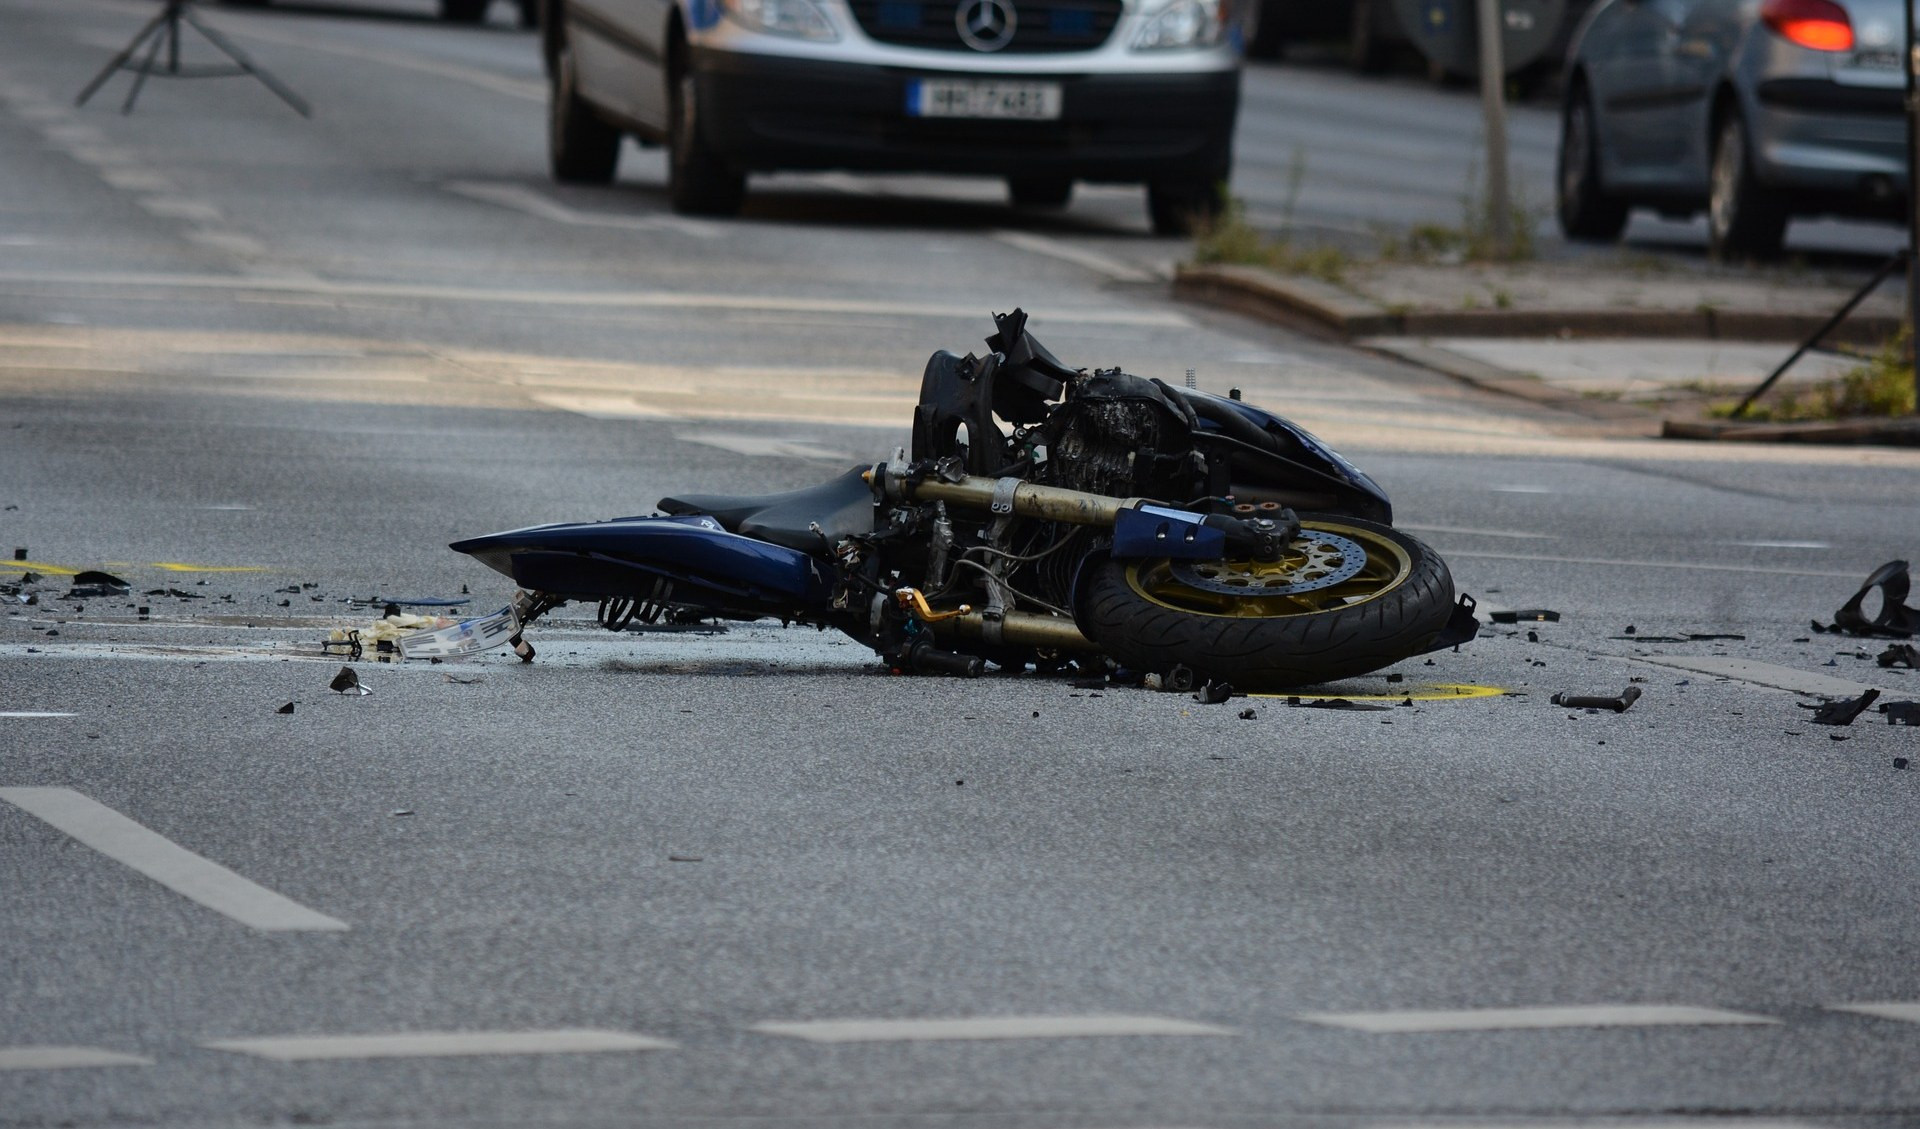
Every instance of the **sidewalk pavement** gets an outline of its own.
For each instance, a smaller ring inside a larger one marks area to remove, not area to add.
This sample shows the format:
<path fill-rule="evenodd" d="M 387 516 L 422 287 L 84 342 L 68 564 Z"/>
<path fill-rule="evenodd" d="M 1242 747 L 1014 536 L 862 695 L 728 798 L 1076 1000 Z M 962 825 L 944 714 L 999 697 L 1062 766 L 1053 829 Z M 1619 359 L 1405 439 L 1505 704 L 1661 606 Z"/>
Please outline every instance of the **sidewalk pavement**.
<path fill-rule="evenodd" d="M 1175 295 L 1345 340 L 1496 392 L 1615 424 L 1622 433 L 1701 439 L 1920 444 L 1920 429 L 1911 420 L 1761 425 L 1710 420 L 1707 408 L 1753 389 L 1852 296 L 1860 280 L 1836 279 L 1810 271 L 1702 269 L 1647 260 L 1504 264 L 1367 263 L 1344 270 L 1339 284 L 1255 267 L 1213 264 L 1181 266 L 1174 281 Z M 1868 297 L 1825 343 L 1869 352 L 1898 331 L 1904 309 L 1895 281 Z M 1859 362 L 1853 358 L 1814 351 L 1797 362 L 1775 387 L 1804 386 L 1835 379 Z"/>

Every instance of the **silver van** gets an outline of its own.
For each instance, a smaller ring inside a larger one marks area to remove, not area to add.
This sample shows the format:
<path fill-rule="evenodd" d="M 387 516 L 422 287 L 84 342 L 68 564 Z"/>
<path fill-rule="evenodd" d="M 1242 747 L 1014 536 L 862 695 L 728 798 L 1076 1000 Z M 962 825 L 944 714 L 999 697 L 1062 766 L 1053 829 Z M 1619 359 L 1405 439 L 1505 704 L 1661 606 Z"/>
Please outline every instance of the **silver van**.
<path fill-rule="evenodd" d="M 614 178 L 623 134 L 668 149 L 671 206 L 685 214 L 728 215 L 740 210 L 749 173 L 807 169 L 935 172 L 1003 177 L 1018 206 L 1064 207 L 1077 180 L 1145 184 L 1154 230 L 1175 235 L 1215 208 L 1231 166 L 1231 139 L 1239 98 L 1239 51 L 1228 0 L 547 0 L 542 36 L 551 80 L 549 132 L 552 174 L 561 182 L 604 183 Z"/>

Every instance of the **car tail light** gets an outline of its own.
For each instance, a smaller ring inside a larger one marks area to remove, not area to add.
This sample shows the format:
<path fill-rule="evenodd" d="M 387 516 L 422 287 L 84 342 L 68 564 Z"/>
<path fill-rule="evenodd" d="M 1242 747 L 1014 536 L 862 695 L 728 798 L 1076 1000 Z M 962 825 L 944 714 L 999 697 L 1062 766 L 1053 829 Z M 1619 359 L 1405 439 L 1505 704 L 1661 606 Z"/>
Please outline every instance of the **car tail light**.
<path fill-rule="evenodd" d="M 1790 42 L 1813 50 L 1837 52 L 1851 50 L 1854 45 L 1854 33 L 1847 11 L 1833 0 L 1765 0 L 1760 11 L 1761 18 L 1769 28 Z"/>

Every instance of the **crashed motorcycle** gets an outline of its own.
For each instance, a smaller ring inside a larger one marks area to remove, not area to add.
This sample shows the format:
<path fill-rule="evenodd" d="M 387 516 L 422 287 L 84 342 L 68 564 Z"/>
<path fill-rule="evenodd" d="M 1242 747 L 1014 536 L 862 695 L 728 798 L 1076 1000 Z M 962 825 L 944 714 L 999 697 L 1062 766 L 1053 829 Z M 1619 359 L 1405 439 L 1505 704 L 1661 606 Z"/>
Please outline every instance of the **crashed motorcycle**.
<path fill-rule="evenodd" d="M 836 629 L 867 645 L 898 672 L 978 676 L 985 668 L 1157 673 L 1172 686 L 1222 681 L 1244 690 L 1281 690 L 1360 674 L 1473 637 L 1472 599 L 1456 600 L 1448 568 L 1429 546 L 1393 527 L 1389 499 L 1369 477 L 1297 425 L 1245 402 L 1110 369 L 1080 370 L 1061 362 L 1027 331 L 1025 313 L 998 315 L 984 356 L 935 352 L 925 368 L 910 449 L 804 490 L 760 496 L 681 495 L 660 500 L 658 515 L 536 526 L 457 541 L 450 546 L 512 579 L 521 591 L 502 613 L 402 646 L 403 654 L 454 654 L 508 641 L 530 661 L 525 630 L 544 613 L 569 602 L 594 603 L 600 625 L 619 632 L 636 623 L 774 619 Z"/>

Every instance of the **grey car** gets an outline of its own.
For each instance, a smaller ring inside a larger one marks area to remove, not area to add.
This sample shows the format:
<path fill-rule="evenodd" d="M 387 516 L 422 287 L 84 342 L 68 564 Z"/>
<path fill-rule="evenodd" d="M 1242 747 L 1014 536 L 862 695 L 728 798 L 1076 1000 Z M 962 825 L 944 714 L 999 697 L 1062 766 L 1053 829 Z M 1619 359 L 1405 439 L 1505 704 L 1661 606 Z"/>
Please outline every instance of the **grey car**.
<path fill-rule="evenodd" d="M 1644 206 L 1678 218 L 1706 211 L 1712 251 L 1720 257 L 1767 257 L 1779 253 L 1788 221 L 1796 216 L 1837 215 L 1898 219 L 1908 191 L 1901 54 L 1905 26 L 1898 0 L 1602 0 L 1589 14 L 1570 47 L 1556 193 L 1561 230 L 1571 239 L 1606 241 L 1618 238 L 1633 207 Z"/>

